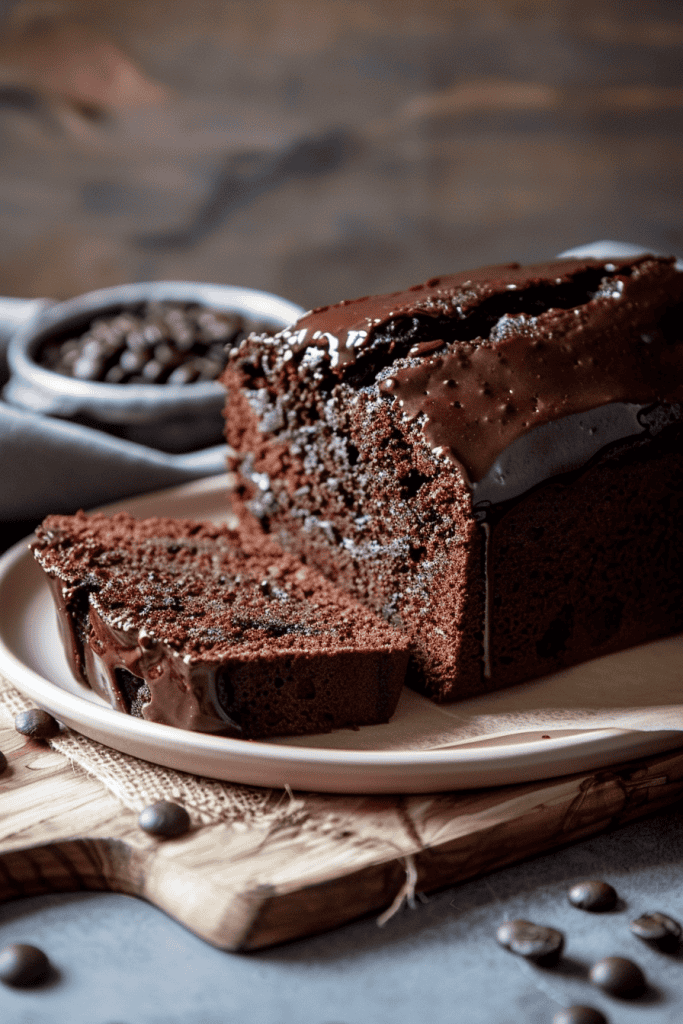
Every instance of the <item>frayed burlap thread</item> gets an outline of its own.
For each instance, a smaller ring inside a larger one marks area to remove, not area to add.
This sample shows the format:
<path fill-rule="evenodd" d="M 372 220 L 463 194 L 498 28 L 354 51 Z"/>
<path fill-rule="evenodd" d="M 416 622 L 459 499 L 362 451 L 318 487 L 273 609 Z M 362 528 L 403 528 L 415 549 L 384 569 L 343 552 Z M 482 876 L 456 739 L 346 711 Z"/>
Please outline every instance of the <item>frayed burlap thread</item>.
<path fill-rule="evenodd" d="M 158 800 L 170 800 L 184 804 L 194 826 L 225 822 L 238 829 L 259 828 L 267 829 L 278 823 L 301 814 L 303 801 L 278 791 L 216 781 L 156 765 L 110 748 L 68 729 L 63 729 L 59 736 L 50 741 L 50 746 L 68 759 L 71 763 L 99 781 L 128 809 L 137 812 Z M 0 676 L 0 713 L 10 725 L 15 715 L 35 705 Z"/>

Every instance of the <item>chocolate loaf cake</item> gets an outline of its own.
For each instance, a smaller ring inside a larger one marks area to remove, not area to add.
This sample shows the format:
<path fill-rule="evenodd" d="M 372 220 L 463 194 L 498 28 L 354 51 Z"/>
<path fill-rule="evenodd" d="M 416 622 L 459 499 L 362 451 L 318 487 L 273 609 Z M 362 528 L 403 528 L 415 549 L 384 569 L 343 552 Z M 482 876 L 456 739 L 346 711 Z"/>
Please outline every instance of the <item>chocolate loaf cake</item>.
<path fill-rule="evenodd" d="M 487 691 L 683 629 L 683 274 L 673 259 L 643 256 L 608 260 L 567 259 L 536 266 L 497 266 L 440 278 L 391 295 L 367 297 L 314 310 L 274 337 L 251 337 L 233 350 L 223 379 L 227 388 L 226 435 L 241 479 L 237 499 L 278 542 L 411 636 L 412 652 L 407 682 L 440 702 Z"/>
<path fill-rule="evenodd" d="M 408 656 L 408 640 L 308 567 L 260 536 L 187 520 L 158 519 L 136 520 L 127 515 L 79 515 L 49 516 L 38 530 L 33 553 L 50 580 L 66 651 L 74 674 L 119 710 L 153 721 L 199 731 L 246 738 L 325 732 L 342 727 L 386 722 L 394 711 L 403 682 Z"/>

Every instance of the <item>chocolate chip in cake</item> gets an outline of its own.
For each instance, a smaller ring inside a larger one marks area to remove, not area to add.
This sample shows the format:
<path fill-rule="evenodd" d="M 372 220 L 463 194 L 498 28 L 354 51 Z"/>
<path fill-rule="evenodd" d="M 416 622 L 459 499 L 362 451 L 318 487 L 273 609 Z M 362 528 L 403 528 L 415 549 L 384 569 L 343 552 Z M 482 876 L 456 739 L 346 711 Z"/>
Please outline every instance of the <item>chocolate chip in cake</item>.
<path fill-rule="evenodd" d="M 642 915 L 636 919 L 631 921 L 629 926 L 632 933 L 642 939 L 664 948 L 673 948 L 679 944 L 683 930 L 680 924 L 669 916 L 659 912 L 652 912 Z"/>
<path fill-rule="evenodd" d="M 579 908 L 592 912 L 603 912 L 613 909 L 616 905 L 618 896 L 614 888 L 604 881 L 596 880 L 591 880 L 576 884 L 569 889 L 568 896 L 570 903 Z"/>
<path fill-rule="evenodd" d="M 4 754 L 0 751 L 0 775 L 6 770 L 8 764 L 7 759 Z"/>
<path fill-rule="evenodd" d="M 564 938 L 561 932 L 553 928 L 537 925 L 522 919 L 515 919 L 502 923 L 496 931 L 496 938 L 500 945 L 514 953 L 541 966 L 552 966 L 557 963 L 562 952 L 564 944 Z"/>
<path fill-rule="evenodd" d="M 14 725 L 17 732 L 36 740 L 48 740 L 55 737 L 59 732 L 59 724 L 53 716 L 41 709 L 33 708 L 20 713 L 14 718 Z"/>
<path fill-rule="evenodd" d="M 604 991 L 618 997 L 627 999 L 639 996 L 646 989 L 646 979 L 641 969 L 631 960 L 616 956 L 610 956 L 602 959 L 594 964 L 589 971 L 589 981 Z"/>
<path fill-rule="evenodd" d="M 140 828 L 152 835 L 162 838 L 174 838 L 184 834 L 189 830 L 190 824 L 189 816 L 185 808 L 178 804 L 169 801 L 161 800 L 145 808 L 140 814 L 138 819 Z"/>
<path fill-rule="evenodd" d="M 19 987 L 30 986 L 38 983 L 46 977 L 50 968 L 49 960 L 43 951 L 33 945 L 22 943 L 13 943 L 0 950 L 0 980 L 6 984 Z"/>

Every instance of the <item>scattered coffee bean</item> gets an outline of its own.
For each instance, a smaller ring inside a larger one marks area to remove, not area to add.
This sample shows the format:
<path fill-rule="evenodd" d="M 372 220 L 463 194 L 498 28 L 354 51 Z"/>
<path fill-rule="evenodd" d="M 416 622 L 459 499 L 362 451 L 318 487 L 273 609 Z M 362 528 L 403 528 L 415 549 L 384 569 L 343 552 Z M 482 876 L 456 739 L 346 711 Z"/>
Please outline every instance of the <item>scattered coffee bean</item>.
<path fill-rule="evenodd" d="M 603 958 L 592 966 L 589 973 L 589 981 L 606 992 L 621 998 L 634 998 L 641 994 L 647 985 L 643 972 L 634 962 L 625 958 L 614 956 Z"/>
<path fill-rule="evenodd" d="M 641 939 L 663 946 L 677 946 L 683 932 L 680 924 L 669 916 L 659 912 L 652 912 L 641 916 L 630 922 L 630 931 Z"/>
<path fill-rule="evenodd" d="M 226 364 L 227 352 L 251 332 L 272 333 L 267 324 L 232 313 L 209 309 L 193 302 L 151 301 L 108 318 L 98 316 L 79 337 L 57 337 L 44 341 L 37 358 L 40 364 L 58 373 L 86 381 L 101 381 L 114 384 L 137 383 L 175 385 L 217 379 Z"/>
<path fill-rule="evenodd" d="M 607 1018 L 601 1012 L 594 1008 L 581 1005 L 575 1005 L 559 1011 L 553 1018 L 552 1024 L 608 1024 Z"/>
<path fill-rule="evenodd" d="M 49 713 L 41 709 L 31 709 L 20 713 L 15 717 L 14 724 L 16 731 L 33 739 L 47 740 L 55 737 L 59 732 L 59 724 Z"/>
<path fill-rule="evenodd" d="M 161 800 L 145 808 L 139 815 L 139 826 L 149 834 L 164 838 L 172 838 L 177 837 L 187 832 L 190 826 L 189 816 L 185 808 L 178 804 L 168 801 Z"/>
<path fill-rule="evenodd" d="M 576 884 L 569 889 L 568 896 L 569 901 L 576 907 L 593 912 L 601 912 L 613 909 L 617 901 L 617 894 L 614 888 L 603 881 L 597 880 L 591 880 Z"/>
<path fill-rule="evenodd" d="M 0 950 L 0 980 L 6 984 L 16 986 L 31 986 L 44 979 L 48 972 L 50 965 L 47 957 L 43 951 L 32 945 L 21 943 L 13 943 Z"/>
<path fill-rule="evenodd" d="M 497 930 L 496 935 L 497 941 L 505 948 L 516 954 L 543 966 L 552 966 L 557 963 L 564 947 L 564 938 L 561 932 L 549 927 L 540 926 L 522 919 L 515 919 L 502 923 Z"/>
<path fill-rule="evenodd" d="M 0 775 L 6 770 L 8 764 L 7 759 L 4 754 L 0 751 Z"/>

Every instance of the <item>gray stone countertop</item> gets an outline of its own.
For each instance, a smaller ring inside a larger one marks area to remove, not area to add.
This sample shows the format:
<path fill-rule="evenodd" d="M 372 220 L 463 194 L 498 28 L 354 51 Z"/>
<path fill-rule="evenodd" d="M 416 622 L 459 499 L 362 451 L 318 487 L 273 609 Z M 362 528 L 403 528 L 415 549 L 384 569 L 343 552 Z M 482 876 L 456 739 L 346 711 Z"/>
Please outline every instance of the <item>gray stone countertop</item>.
<path fill-rule="evenodd" d="M 671 1024 L 683 1020 L 683 954 L 663 954 L 630 935 L 628 922 L 643 912 L 659 910 L 683 921 L 683 809 L 676 809 L 420 900 L 414 910 L 405 909 L 380 929 L 372 917 L 316 937 L 247 955 L 225 953 L 209 946 L 149 904 L 118 894 L 78 893 L 24 899 L 0 906 L 0 947 L 17 940 L 43 947 L 57 969 L 51 982 L 32 990 L 0 987 L 0 1019 L 11 1024 L 249 1024 L 501 1024 L 549 1024 L 560 1007 L 583 1002 L 601 1009 L 611 1024 Z M 507 917 L 521 917 L 562 929 L 567 939 L 562 964 L 552 970 L 535 967 L 500 948 L 493 937 L 498 924 Z M 604 995 L 590 986 L 585 977 L 591 964 L 606 955 L 630 956 L 644 969 L 651 988 L 640 1000 L 626 1002 Z M 614 885 L 621 899 L 616 910 L 599 915 L 573 908 L 565 896 L 570 883 L 589 878 L 602 878 Z"/>

